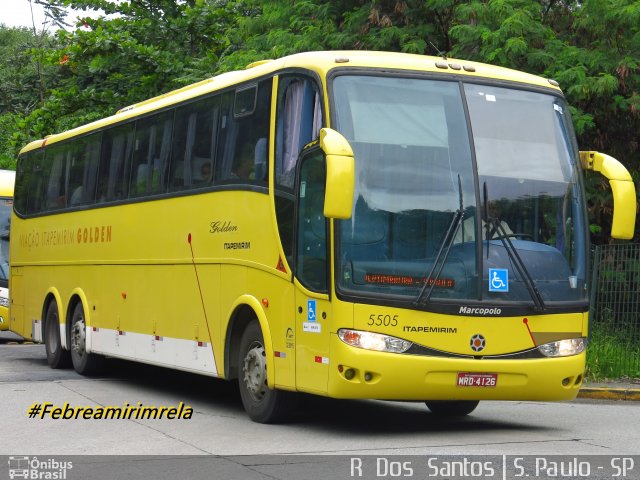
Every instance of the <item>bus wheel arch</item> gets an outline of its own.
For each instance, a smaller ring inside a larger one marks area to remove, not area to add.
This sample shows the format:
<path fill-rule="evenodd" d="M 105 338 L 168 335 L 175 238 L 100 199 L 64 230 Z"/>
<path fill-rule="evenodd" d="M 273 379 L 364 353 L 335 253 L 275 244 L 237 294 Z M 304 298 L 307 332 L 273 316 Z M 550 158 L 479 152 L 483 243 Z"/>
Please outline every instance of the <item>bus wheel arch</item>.
<path fill-rule="evenodd" d="M 272 373 L 273 369 L 273 350 L 270 331 L 266 315 L 261 306 L 260 302 L 254 297 L 247 295 L 243 295 L 237 299 L 232 307 L 232 311 L 225 335 L 224 362 L 224 373 L 226 379 L 237 379 L 239 371 L 238 368 L 238 353 L 242 336 L 246 328 L 254 321 L 258 323 L 262 332 L 265 350 L 267 355 L 267 367 Z M 270 388 L 274 388 L 275 380 L 270 373 L 268 380 L 268 384 Z"/>
<path fill-rule="evenodd" d="M 60 323 L 62 316 L 60 309 L 60 298 L 58 293 L 54 291 L 49 291 L 43 304 L 42 317 L 43 329 L 42 331 L 46 354 L 47 358 L 47 362 L 51 368 L 58 369 L 67 368 L 71 366 L 70 350 L 64 348 L 66 343 L 66 329 L 63 333 Z"/>

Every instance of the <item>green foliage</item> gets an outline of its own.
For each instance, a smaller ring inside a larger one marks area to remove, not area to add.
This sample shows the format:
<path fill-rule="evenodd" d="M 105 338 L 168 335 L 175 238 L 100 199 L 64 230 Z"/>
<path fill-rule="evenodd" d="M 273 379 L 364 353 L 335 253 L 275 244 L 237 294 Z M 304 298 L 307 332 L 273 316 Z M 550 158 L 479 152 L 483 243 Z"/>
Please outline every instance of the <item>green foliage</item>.
<path fill-rule="evenodd" d="M 16 159 L 14 153 L 16 144 L 19 139 L 19 134 L 10 132 L 18 132 L 19 128 L 20 116 L 13 113 L 4 113 L 0 115 L 0 137 L 0 169 L 15 169 Z"/>
<path fill-rule="evenodd" d="M 47 73 L 47 90 L 42 103 L 38 105 L 31 90 L 32 103 L 18 124 L 16 145 L 53 133 L 65 130 L 113 113 L 124 106 L 138 102 L 200 79 L 206 61 L 210 71 L 217 61 L 217 53 L 227 46 L 224 23 L 231 18 L 227 11 L 217 3 L 209 4 L 203 1 L 145 0 L 128 3 L 106 0 L 37 0 L 46 6 L 53 21 L 58 24 L 65 24 L 60 11 L 66 5 L 75 9 L 100 10 L 107 14 L 117 14 L 112 18 L 79 18 L 74 28 L 57 30 L 55 37 L 23 52 L 42 64 Z"/>
<path fill-rule="evenodd" d="M 29 54 L 30 50 L 33 46 L 33 35 L 28 29 L 0 29 L 0 58 L 2 58 L 3 66 L 0 70 L 0 112 L 26 112 L 37 102 L 38 96 L 33 94 L 34 90 L 38 92 L 38 78 L 37 71 Z"/>
<path fill-rule="evenodd" d="M 0 28 L 0 168 L 14 168 L 19 143 L 24 137 L 20 135 L 22 119 L 42 103 L 46 90 L 48 77 L 52 71 L 42 64 L 42 59 L 37 52 L 42 46 L 50 44 L 53 39 L 44 32 L 36 35 L 31 31 L 25 28 Z"/>

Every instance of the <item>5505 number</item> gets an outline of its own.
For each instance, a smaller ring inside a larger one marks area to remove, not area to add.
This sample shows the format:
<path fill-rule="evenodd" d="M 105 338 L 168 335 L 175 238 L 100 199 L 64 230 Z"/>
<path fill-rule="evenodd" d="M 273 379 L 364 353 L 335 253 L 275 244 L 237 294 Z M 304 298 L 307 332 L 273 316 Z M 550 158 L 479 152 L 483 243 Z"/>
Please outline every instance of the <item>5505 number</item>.
<path fill-rule="evenodd" d="M 391 326 L 393 327 L 398 325 L 398 315 L 393 315 L 371 314 L 369 318 L 369 322 L 367 324 L 370 326 Z"/>

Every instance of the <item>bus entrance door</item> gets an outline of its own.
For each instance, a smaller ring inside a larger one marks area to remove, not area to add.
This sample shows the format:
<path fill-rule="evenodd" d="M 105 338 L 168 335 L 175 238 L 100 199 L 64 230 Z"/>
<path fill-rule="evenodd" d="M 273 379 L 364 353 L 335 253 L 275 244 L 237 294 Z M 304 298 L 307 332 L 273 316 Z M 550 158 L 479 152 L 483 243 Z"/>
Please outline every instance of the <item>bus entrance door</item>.
<path fill-rule="evenodd" d="M 298 289 L 296 296 L 297 313 L 296 320 L 296 384 L 298 389 L 312 392 L 325 393 L 327 389 L 329 366 L 329 324 L 331 303 L 326 299 L 307 295 Z"/>

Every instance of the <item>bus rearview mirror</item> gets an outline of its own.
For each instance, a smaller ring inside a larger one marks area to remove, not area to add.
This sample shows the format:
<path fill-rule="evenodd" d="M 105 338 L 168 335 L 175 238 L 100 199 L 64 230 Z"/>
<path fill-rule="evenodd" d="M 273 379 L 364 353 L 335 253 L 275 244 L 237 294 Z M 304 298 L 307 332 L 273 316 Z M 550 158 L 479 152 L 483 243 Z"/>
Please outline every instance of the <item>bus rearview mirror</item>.
<path fill-rule="evenodd" d="M 608 155 L 595 151 L 580 151 L 580 158 L 584 169 L 599 172 L 608 179 L 613 193 L 614 211 L 611 232 L 611 238 L 628 240 L 633 238 L 634 234 L 636 214 L 636 196 L 635 187 L 631 176 L 625 167 L 616 159 Z"/>
<path fill-rule="evenodd" d="M 346 138 L 336 131 L 328 128 L 323 128 L 320 132 L 320 145 L 326 157 L 326 188 L 324 210 L 325 217 L 339 219 L 349 219 L 352 213 L 355 178 L 355 166 L 353 150 Z"/>

